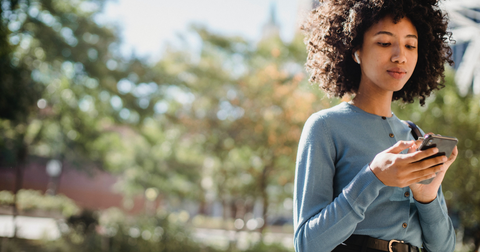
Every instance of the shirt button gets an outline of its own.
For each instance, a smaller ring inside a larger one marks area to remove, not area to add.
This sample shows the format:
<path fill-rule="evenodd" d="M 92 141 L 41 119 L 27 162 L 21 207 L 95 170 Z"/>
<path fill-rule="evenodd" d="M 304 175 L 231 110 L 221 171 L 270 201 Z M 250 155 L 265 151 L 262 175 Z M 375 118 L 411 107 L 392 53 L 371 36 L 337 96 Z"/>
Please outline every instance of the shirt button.
<path fill-rule="evenodd" d="M 381 119 L 386 120 L 386 117 L 384 116 L 381 117 L 383 118 Z"/>
<path fill-rule="evenodd" d="M 410 195 L 409 191 L 405 192 L 404 195 L 405 197 L 409 197 Z"/>
<path fill-rule="evenodd" d="M 391 133 L 388 135 L 392 138 L 395 136 L 393 135 L 395 134 Z"/>
<path fill-rule="evenodd" d="M 403 223 L 402 226 L 403 228 L 407 228 L 407 223 Z"/>

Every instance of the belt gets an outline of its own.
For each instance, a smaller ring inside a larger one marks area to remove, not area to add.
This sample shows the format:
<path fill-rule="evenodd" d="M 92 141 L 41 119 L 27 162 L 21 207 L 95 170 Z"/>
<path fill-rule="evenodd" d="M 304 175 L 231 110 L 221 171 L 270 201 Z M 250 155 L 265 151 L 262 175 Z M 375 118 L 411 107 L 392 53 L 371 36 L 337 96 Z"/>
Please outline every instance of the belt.
<path fill-rule="evenodd" d="M 367 248 L 374 249 L 382 251 L 395 252 L 422 252 L 418 247 L 402 242 L 404 241 L 392 240 L 389 241 L 373 238 L 369 236 L 361 235 L 353 235 L 347 239 L 344 244 L 348 245 L 363 247 L 365 243 Z"/>

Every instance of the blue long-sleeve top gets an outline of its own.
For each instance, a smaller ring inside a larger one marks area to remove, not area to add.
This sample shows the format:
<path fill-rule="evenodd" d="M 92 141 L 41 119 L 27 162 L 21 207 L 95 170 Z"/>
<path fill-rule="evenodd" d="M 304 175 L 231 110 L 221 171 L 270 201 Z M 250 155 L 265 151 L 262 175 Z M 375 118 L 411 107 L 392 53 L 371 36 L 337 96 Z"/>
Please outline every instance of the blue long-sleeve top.
<path fill-rule="evenodd" d="M 313 114 L 307 121 L 302 132 L 297 155 L 294 200 L 294 244 L 297 252 L 331 251 L 353 234 L 365 235 L 384 240 L 396 239 L 430 251 L 453 251 L 455 246 L 455 232 L 448 213 L 441 187 L 435 200 L 427 204 L 423 204 L 415 200 L 409 187 L 402 188 L 386 186 L 375 176 L 368 166 L 377 154 L 392 146 L 399 140 L 413 140 L 410 128 L 392 113 L 392 117 L 384 117 L 368 113 L 346 102 Z"/>

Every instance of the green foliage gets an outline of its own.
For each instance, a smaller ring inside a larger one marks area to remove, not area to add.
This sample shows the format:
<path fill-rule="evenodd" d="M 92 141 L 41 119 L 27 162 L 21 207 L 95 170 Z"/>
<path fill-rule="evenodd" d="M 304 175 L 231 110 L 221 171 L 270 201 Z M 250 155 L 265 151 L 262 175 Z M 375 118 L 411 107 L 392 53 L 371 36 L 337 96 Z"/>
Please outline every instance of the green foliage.
<path fill-rule="evenodd" d="M 0 92 L 0 119 L 5 129 L 13 131 L 13 134 L 3 135 L 0 141 L 0 147 L 9 150 L 7 160 L 22 163 L 27 155 L 17 155 L 20 151 L 42 157 L 67 160 L 71 163 L 80 164 L 85 160 L 102 162 L 106 154 L 106 148 L 96 140 L 113 132 L 121 134 L 115 124 L 127 124 L 133 127 L 154 113 L 154 106 L 157 100 L 161 99 L 157 82 L 161 82 L 165 74 L 154 75 L 143 62 L 135 58 L 123 59 L 118 54 L 119 41 L 116 35 L 116 29 L 110 26 L 101 26 L 94 22 L 94 15 L 102 9 L 103 1 L 91 1 L 87 0 L 75 1 L 64 0 L 60 1 L 2 1 L 1 50 L 2 64 Z M 157 91 L 157 97 L 151 97 Z"/>
<path fill-rule="evenodd" d="M 4 118 L 17 121 L 24 121 L 35 104 L 35 102 L 39 97 L 40 90 L 34 84 L 30 78 L 29 71 L 25 65 L 13 65 L 11 62 L 13 48 L 9 46 L 8 40 L 12 33 L 10 29 L 7 28 L 10 26 L 15 25 L 16 20 L 12 18 L 5 6 L 9 5 L 10 6 L 15 5 L 15 1 L 1 1 L 2 7 L 0 9 L 1 23 L 0 28 L 0 81 L 3 85 L 0 85 L 0 118 Z"/>
<path fill-rule="evenodd" d="M 95 23 L 94 16 L 102 9 L 103 1 L 89 0 L 72 1 L 68 0 L 50 1 L 27 0 L 15 1 L 4 0 L 2 4 L 2 22 L 0 27 L 1 67 L 6 70 L 0 72 L 0 163 L 4 166 L 14 166 L 20 169 L 30 155 L 67 162 L 82 170 L 93 163 L 112 172 L 123 175 L 118 189 L 127 195 L 142 194 L 149 188 L 156 188 L 163 197 L 197 198 L 199 181 L 198 170 L 200 146 L 191 149 L 193 139 L 185 135 L 186 129 L 178 124 L 178 116 L 173 112 L 166 115 L 164 109 L 174 110 L 185 105 L 179 100 L 178 76 L 170 74 L 162 65 L 152 69 L 143 61 L 134 57 L 127 59 L 120 57 L 118 52 L 119 42 L 116 29 L 110 25 L 103 26 Z"/>
<path fill-rule="evenodd" d="M 56 240 L 31 241 L 16 239 L 8 240 L 4 239 L 0 240 L 0 245 L 5 252 L 26 250 L 31 251 L 46 252 L 81 251 L 102 252 L 106 251 L 115 252 L 179 251 L 204 252 L 285 252 L 292 251 L 276 243 L 268 244 L 262 241 L 251 244 L 245 249 L 238 249 L 234 243 L 225 248 L 218 248 L 207 245 L 202 241 L 194 238 L 195 230 L 191 228 L 190 224 L 179 220 L 175 213 L 167 214 L 159 213 L 154 216 L 127 216 L 118 209 L 112 208 L 99 213 L 85 212 L 70 217 L 66 223 L 60 223 L 61 237 Z"/>
<path fill-rule="evenodd" d="M 63 195 L 54 195 L 56 196 L 42 194 L 40 191 L 31 190 L 27 190 L 23 189 L 17 193 L 17 208 L 21 211 L 25 213 L 36 211 L 40 210 L 46 213 L 50 212 L 53 215 L 59 215 L 64 217 L 68 217 L 78 213 L 79 212 L 79 208 L 72 200 L 67 197 Z M 14 196 L 12 192 L 8 191 L 0 191 L 0 206 L 6 207 L 10 207 L 14 202 Z"/>
<path fill-rule="evenodd" d="M 46 251 L 109 251 L 120 251 L 124 252 L 133 251 L 137 252 L 150 251 L 196 251 L 213 252 L 218 251 L 214 249 L 196 242 L 192 238 L 190 229 L 186 225 L 170 221 L 167 215 L 128 217 L 116 209 L 110 209 L 100 214 L 98 225 L 95 227 L 85 229 L 89 226 L 88 222 L 81 222 L 89 218 L 81 218 L 75 223 L 69 222 L 69 229 L 64 231 L 61 239 L 54 241 L 45 242 L 44 247 Z"/>
<path fill-rule="evenodd" d="M 193 97 L 180 104 L 172 101 L 165 115 L 176 118 L 182 127 L 183 136 L 190 139 L 190 148 L 199 150 L 196 161 L 198 172 L 202 176 L 200 192 L 204 196 L 197 199 L 208 203 L 218 199 L 223 203 L 225 218 L 244 218 L 245 213 L 251 212 L 255 202 L 261 202 L 264 220 L 270 214 L 290 214 L 289 209 L 283 209 L 284 200 L 292 197 L 293 191 L 294 165 L 297 145 L 303 125 L 310 114 L 330 105 L 329 101 L 320 101 L 321 94 L 313 92 L 305 79 L 305 74 L 300 60 L 306 57 L 305 49 L 299 35 L 290 43 L 285 43 L 277 37 L 271 37 L 255 46 L 239 38 L 219 36 L 201 28 L 193 29 L 202 40 L 202 49 L 199 55 L 192 55 L 185 51 L 168 51 L 156 67 L 180 77 L 181 84 L 178 89 L 181 94 Z M 229 217 L 227 209 L 231 209 Z"/>
<path fill-rule="evenodd" d="M 169 198 L 180 197 L 184 199 L 199 198 L 199 193 L 198 186 L 199 182 L 198 169 L 195 168 L 201 161 L 199 155 L 200 150 L 193 145 L 191 139 L 186 138 L 182 135 L 184 131 L 181 127 L 169 128 L 160 122 L 152 119 L 147 119 L 139 129 L 138 133 L 128 128 L 123 129 L 124 133 L 115 145 L 108 145 L 108 149 L 106 153 L 105 166 L 111 171 L 121 173 L 121 180 L 117 187 L 122 192 L 131 196 L 144 193 L 149 188 L 155 188 L 160 194 L 160 198 Z"/>
<path fill-rule="evenodd" d="M 256 244 L 250 248 L 244 251 L 245 252 L 291 252 L 292 250 L 286 248 L 283 245 L 274 243 L 272 244 L 268 244 L 268 245 L 263 242 L 261 242 Z"/>

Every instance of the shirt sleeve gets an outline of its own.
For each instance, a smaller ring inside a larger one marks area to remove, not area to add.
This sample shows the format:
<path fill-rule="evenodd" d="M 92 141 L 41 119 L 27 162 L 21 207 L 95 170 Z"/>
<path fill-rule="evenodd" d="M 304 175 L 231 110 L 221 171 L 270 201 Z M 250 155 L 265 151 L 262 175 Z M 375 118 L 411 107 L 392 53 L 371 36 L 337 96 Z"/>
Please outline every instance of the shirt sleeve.
<path fill-rule="evenodd" d="M 442 187 L 440 187 L 435 200 L 427 204 L 425 204 L 415 201 L 416 206 L 418 210 L 420 223 L 422 231 L 422 238 L 424 242 L 423 246 L 428 251 L 454 251 L 456 240 L 454 227 L 449 216 L 446 204 L 442 190 Z M 421 133 L 425 136 L 425 132 L 419 127 L 418 127 Z"/>
<path fill-rule="evenodd" d="M 454 251 L 456 241 L 454 228 L 448 213 L 442 190 L 440 186 L 436 199 L 428 204 L 423 204 L 419 202 L 415 202 L 419 215 L 419 219 L 421 227 L 424 244 L 424 248 L 428 251 Z"/>
<path fill-rule="evenodd" d="M 365 218 L 365 212 L 370 204 L 378 197 L 380 189 L 386 186 L 372 173 L 367 164 L 358 164 L 364 167 L 342 191 L 338 196 L 334 197 L 334 190 L 335 162 L 336 154 L 330 131 L 322 117 L 309 117 L 305 125 L 299 144 L 296 167 L 294 201 L 294 243 L 296 251 L 330 251 L 349 237 L 354 231 L 358 223 Z"/>

